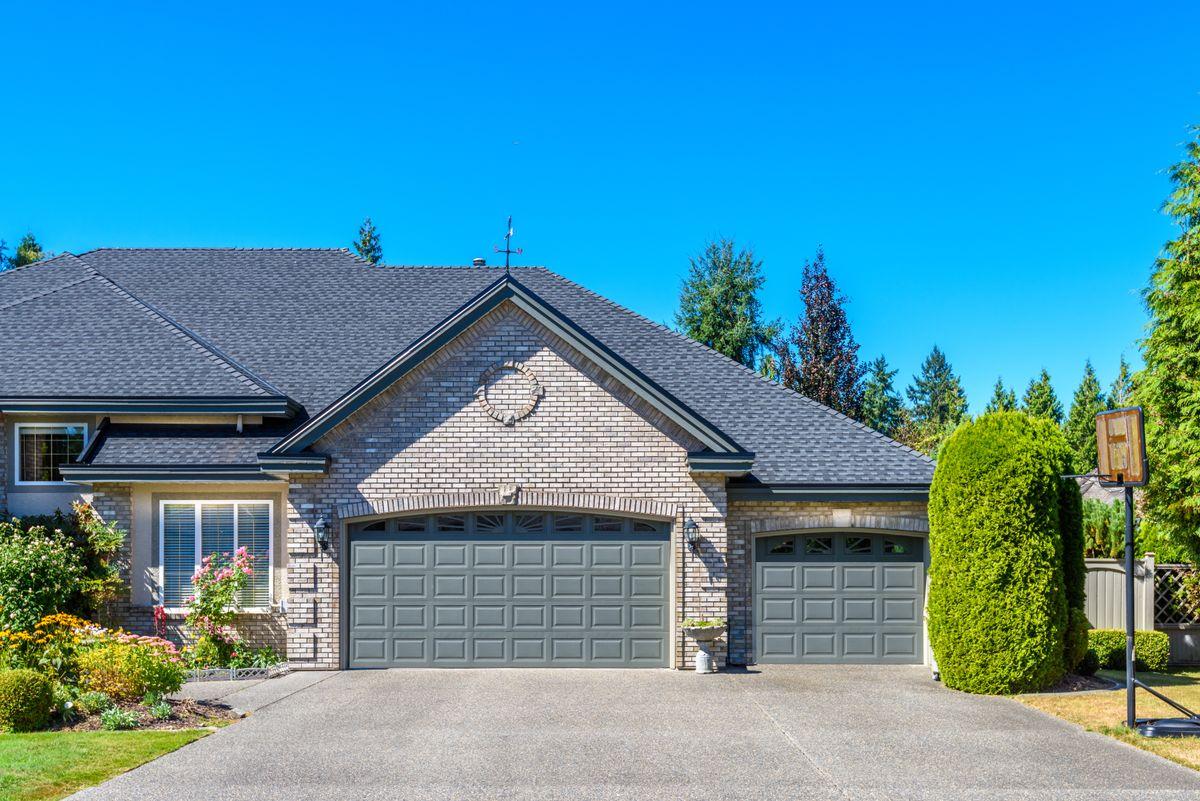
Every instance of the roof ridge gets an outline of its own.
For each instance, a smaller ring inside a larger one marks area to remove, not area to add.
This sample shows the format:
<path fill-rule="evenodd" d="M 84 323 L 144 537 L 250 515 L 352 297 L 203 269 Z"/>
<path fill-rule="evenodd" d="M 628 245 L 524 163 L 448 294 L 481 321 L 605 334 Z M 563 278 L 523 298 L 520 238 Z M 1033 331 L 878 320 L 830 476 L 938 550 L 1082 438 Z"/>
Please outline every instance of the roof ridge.
<path fill-rule="evenodd" d="M 106 247 L 96 248 L 83 252 L 79 257 L 85 256 L 92 253 L 118 251 L 133 251 L 138 252 L 161 251 L 186 252 L 193 251 L 258 252 L 344 252 L 349 254 L 349 249 L 344 247 L 256 247 L 222 246 L 211 247 L 205 246 L 198 246 L 194 247 Z"/>
<path fill-rule="evenodd" d="M 263 395 L 286 396 L 283 392 L 202 337 L 176 321 L 155 307 L 139 298 L 97 270 L 89 263 L 83 262 L 85 269 L 89 271 L 116 294 L 124 298 L 163 326 L 174 331 L 176 335 L 189 340 L 194 347 L 212 361 L 218 362 L 231 371 L 245 384 Z"/>
<path fill-rule="evenodd" d="M 42 298 L 66 289 L 88 281 L 94 280 L 94 276 L 86 276 L 81 278 L 77 278 L 64 284 L 40 291 L 40 292 L 0 305 L 0 310 L 6 310 L 31 301 Z"/>
<path fill-rule="evenodd" d="M 550 275 L 621 312 L 632 316 L 682 340 L 689 345 L 702 349 L 744 371 L 762 383 L 795 397 L 836 418 L 841 419 L 899 449 L 919 457 L 926 462 L 934 463 L 929 456 L 906 445 L 830 407 L 787 387 L 766 378 L 756 371 L 718 351 L 703 344 L 682 333 L 655 321 L 612 300 L 545 267 L 536 267 Z"/>

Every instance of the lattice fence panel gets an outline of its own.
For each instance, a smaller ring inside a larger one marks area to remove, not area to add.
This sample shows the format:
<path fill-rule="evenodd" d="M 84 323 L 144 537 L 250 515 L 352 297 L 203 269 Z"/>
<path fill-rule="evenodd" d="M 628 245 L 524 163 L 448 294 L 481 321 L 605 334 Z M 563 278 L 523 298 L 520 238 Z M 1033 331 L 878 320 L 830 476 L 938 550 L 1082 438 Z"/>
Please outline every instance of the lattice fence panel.
<path fill-rule="evenodd" d="M 1155 584 L 1155 626 L 1200 626 L 1200 570 L 1184 565 L 1161 565 L 1156 567 Z"/>

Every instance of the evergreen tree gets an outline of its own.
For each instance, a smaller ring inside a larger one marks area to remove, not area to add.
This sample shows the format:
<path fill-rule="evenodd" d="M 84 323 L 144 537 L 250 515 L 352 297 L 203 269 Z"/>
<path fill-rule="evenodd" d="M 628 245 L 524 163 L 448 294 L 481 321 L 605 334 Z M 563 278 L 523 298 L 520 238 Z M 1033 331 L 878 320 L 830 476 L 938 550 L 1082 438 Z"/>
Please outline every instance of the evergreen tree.
<path fill-rule="evenodd" d="M 993 396 L 989 401 L 985 409 L 985 414 L 990 414 L 999 412 L 1012 411 L 1017 410 L 1017 402 L 1014 390 L 1005 387 L 1003 382 L 1002 377 L 998 377 L 994 389 Z"/>
<path fill-rule="evenodd" d="M 959 378 L 954 372 L 944 353 L 935 345 L 906 392 L 911 405 L 911 433 L 905 441 L 913 447 L 930 454 L 936 454 L 941 444 L 967 416 L 967 399 Z"/>
<path fill-rule="evenodd" d="M 366 217 L 359 229 L 358 238 L 351 244 L 354 250 L 360 258 L 373 265 L 377 264 L 382 260 L 383 254 L 380 236 L 370 217 Z"/>
<path fill-rule="evenodd" d="M 765 282 L 761 261 L 756 260 L 751 249 L 736 250 L 733 240 L 721 239 L 707 245 L 700 255 L 690 259 L 689 274 L 681 289 L 680 309 L 676 316 L 676 323 L 687 336 L 751 368 L 756 365 L 760 353 L 777 335 L 779 326 L 763 321 L 758 292 Z"/>
<path fill-rule="evenodd" d="M 860 420 L 868 426 L 890 437 L 894 438 L 904 422 L 902 401 L 895 389 L 893 381 L 899 370 L 889 370 L 886 359 L 881 355 L 867 365 L 863 388 Z"/>
<path fill-rule="evenodd" d="M 7 252 L 7 243 L 5 239 L 0 238 L 0 271 L 3 271 L 10 266 L 10 261 L 6 254 Z"/>
<path fill-rule="evenodd" d="M 1133 376 L 1129 365 L 1122 354 L 1120 358 L 1118 373 L 1111 385 L 1105 402 L 1107 409 L 1116 409 L 1126 407 L 1133 403 Z"/>
<path fill-rule="evenodd" d="M 1031 381 L 1024 395 L 1022 402 L 1022 411 L 1034 417 L 1041 417 L 1052 420 L 1056 424 L 1061 425 L 1063 418 L 1063 409 L 1054 391 L 1049 374 L 1043 368 L 1040 375 Z"/>
<path fill-rule="evenodd" d="M 13 267 L 19 267 L 39 261 L 49 256 L 38 242 L 32 233 L 26 233 L 17 245 L 13 255 L 8 262 Z"/>
<path fill-rule="evenodd" d="M 786 340 L 776 346 L 783 384 L 805 396 L 851 417 L 858 418 L 861 409 L 863 389 L 861 381 L 864 371 L 858 360 L 858 345 L 854 338 L 844 308 L 847 300 L 838 290 L 826 267 L 823 250 L 818 249 L 814 260 L 804 264 L 800 292 L 804 308 L 801 318 L 792 327 Z"/>
<path fill-rule="evenodd" d="M 1146 489 L 1147 518 L 1164 525 L 1173 538 L 1194 548 L 1200 539 L 1200 402 L 1200 214 L 1200 138 L 1194 137 L 1187 145 L 1185 158 L 1171 168 L 1168 174 L 1174 186 L 1162 209 L 1179 225 L 1179 235 L 1164 246 L 1144 295 L 1151 318 L 1147 336 L 1142 343 L 1145 367 L 1136 378 L 1135 396 L 1147 411 L 1146 434 L 1151 466 L 1150 481 Z"/>
<path fill-rule="evenodd" d="M 1097 447 L 1095 433 L 1095 415 L 1106 408 L 1101 386 L 1089 359 L 1086 363 L 1082 379 L 1074 394 L 1068 417 L 1064 426 L 1064 432 L 1072 451 L 1072 469 L 1079 474 L 1085 473 L 1097 467 Z"/>

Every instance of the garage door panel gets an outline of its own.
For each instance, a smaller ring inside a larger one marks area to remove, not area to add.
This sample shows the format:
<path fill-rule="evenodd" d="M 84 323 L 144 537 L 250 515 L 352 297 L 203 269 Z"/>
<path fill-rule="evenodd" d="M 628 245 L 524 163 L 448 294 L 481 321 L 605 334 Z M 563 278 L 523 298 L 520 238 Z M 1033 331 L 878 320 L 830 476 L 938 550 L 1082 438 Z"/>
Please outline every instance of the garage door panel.
<path fill-rule="evenodd" d="M 869 663 L 874 662 L 919 663 L 923 656 L 922 612 L 923 608 L 924 572 L 920 549 L 887 549 L 883 535 L 859 533 L 819 535 L 822 542 L 828 540 L 828 547 L 808 551 L 802 544 L 789 549 L 778 544 L 788 538 L 775 536 L 756 545 L 757 560 L 754 573 L 754 616 L 756 660 L 765 663 Z"/>
<path fill-rule="evenodd" d="M 352 530 L 350 545 L 349 658 L 351 667 L 424 666 L 665 666 L 669 659 L 669 608 L 667 572 L 671 551 L 665 530 L 660 539 L 641 535 L 623 541 L 615 526 L 599 541 L 582 531 L 567 535 L 523 533 L 512 536 L 497 533 L 492 541 L 479 541 L 467 531 L 443 535 L 419 531 L 373 532 L 359 541 Z"/>

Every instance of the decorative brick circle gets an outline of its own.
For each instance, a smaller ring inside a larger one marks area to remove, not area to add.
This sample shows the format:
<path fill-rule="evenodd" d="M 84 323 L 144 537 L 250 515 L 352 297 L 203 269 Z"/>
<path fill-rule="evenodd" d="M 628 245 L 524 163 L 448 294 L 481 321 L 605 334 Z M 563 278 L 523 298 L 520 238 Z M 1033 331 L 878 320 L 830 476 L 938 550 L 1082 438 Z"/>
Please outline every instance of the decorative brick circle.
<path fill-rule="evenodd" d="M 490 417 L 510 427 L 531 414 L 545 393 L 536 376 L 525 364 L 512 360 L 508 360 L 500 364 L 490 367 L 480 376 L 479 385 L 475 392 L 476 400 Z M 517 376 L 523 379 L 526 386 L 515 392 L 511 391 L 504 393 L 508 397 L 489 396 L 489 389 L 493 389 L 509 375 Z"/>

